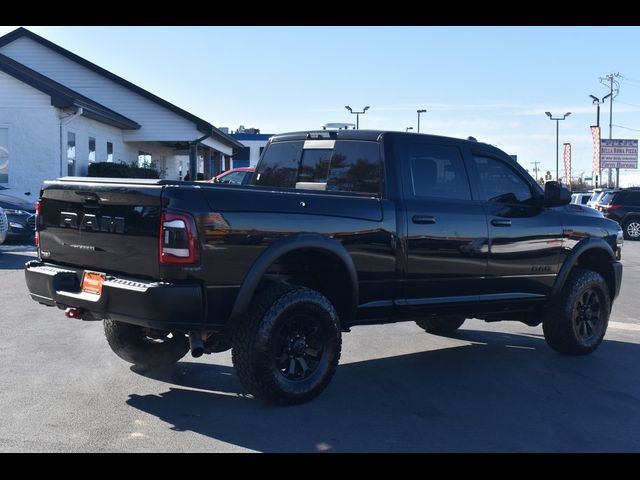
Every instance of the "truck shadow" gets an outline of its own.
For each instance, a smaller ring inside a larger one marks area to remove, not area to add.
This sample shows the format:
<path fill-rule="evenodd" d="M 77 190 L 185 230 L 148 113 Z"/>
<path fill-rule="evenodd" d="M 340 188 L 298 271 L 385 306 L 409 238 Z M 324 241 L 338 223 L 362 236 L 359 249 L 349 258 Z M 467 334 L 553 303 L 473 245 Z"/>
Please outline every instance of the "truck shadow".
<path fill-rule="evenodd" d="M 172 369 L 144 374 L 175 385 L 159 395 L 131 395 L 127 403 L 172 425 L 173 430 L 194 432 L 250 449 L 270 452 L 359 451 L 452 452 L 523 451 L 535 452 L 560 451 L 639 451 L 640 444 L 640 384 L 637 380 L 638 345 L 615 341 L 605 341 L 598 351 L 587 357 L 568 357 L 557 355 L 547 347 L 543 339 L 533 336 L 469 330 L 461 330 L 456 337 L 472 343 L 455 347 L 345 364 L 341 364 L 333 381 L 322 395 L 310 403 L 293 407 L 272 407 L 245 395 L 231 367 L 183 362 Z"/>
<path fill-rule="evenodd" d="M 34 255 L 26 252 L 16 252 L 0 251 L 0 270 L 20 270 L 24 269 L 25 263 L 36 258 Z"/>

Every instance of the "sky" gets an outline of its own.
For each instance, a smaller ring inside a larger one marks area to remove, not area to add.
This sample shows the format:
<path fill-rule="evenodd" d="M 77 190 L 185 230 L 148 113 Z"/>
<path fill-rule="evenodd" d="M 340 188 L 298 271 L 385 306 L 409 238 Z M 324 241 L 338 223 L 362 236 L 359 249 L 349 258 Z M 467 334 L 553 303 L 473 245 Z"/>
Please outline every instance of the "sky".
<path fill-rule="evenodd" d="M 371 107 L 360 119 L 360 128 L 394 130 L 417 129 L 417 109 L 428 109 L 421 116 L 421 132 L 464 138 L 472 136 L 518 157 L 518 162 L 533 173 L 533 162 L 538 161 L 541 171 L 555 171 L 556 145 L 556 123 L 545 115 L 546 110 L 557 116 L 572 112 L 560 125 L 560 171 L 562 176 L 562 143 L 572 144 L 573 176 L 591 176 L 593 150 L 590 128 L 596 121 L 596 109 L 588 95 L 602 98 L 610 91 L 598 78 L 618 72 L 619 92 L 613 104 L 613 138 L 637 139 L 640 135 L 640 63 L 636 52 L 640 43 L 640 27 L 299 27 L 121 27 L 24 27 L 216 125 L 236 130 L 239 125 L 259 128 L 263 134 L 319 128 L 329 122 L 355 122 L 355 117 L 344 108 L 347 104 L 355 110 Z M 609 103 L 601 107 L 602 137 L 608 139 Z M 0 36 L 17 28 L 0 26 Z"/>

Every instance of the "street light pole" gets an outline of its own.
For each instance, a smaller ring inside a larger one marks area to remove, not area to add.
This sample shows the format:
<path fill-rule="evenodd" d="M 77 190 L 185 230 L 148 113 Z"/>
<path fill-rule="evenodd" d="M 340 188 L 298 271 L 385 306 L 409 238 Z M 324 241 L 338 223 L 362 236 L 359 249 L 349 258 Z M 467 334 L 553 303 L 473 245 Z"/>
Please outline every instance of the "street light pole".
<path fill-rule="evenodd" d="M 420 117 L 421 113 L 425 113 L 428 111 L 425 109 L 418 109 L 417 112 L 418 118 L 417 129 L 417 133 L 420 133 Z"/>
<path fill-rule="evenodd" d="M 544 112 L 551 120 L 556 120 L 556 181 L 559 181 L 559 121 L 564 120 L 572 113 L 570 112 L 565 113 L 562 118 L 558 117 L 554 118 L 550 112 Z"/>
<path fill-rule="evenodd" d="M 362 111 L 358 112 L 353 110 L 350 106 L 345 106 L 345 107 L 351 114 L 355 114 L 356 116 L 356 129 L 359 129 L 359 116 L 360 114 L 364 114 L 370 107 L 369 106 L 365 106 Z"/>
<path fill-rule="evenodd" d="M 600 115 L 600 103 L 604 101 L 604 98 L 601 100 L 597 97 L 593 95 L 588 95 L 593 99 L 592 103 L 597 105 L 597 119 L 596 126 L 599 127 Z"/>

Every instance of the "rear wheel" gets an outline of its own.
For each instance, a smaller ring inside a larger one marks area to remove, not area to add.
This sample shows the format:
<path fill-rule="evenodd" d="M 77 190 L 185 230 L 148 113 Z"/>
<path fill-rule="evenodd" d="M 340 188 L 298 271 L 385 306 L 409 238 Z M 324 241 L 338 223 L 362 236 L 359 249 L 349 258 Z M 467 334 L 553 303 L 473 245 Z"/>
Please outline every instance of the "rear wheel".
<path fill-rule="evenodd" d="M 256 297 L 234 336 L 232 355 L 234 365 L 241 384 L 254 396 L 269 403 L 285 405 L 304 403 L 319 395 L 326 387 L 336 371 L 341 351 L 341 335 L 336 311 L 329 300 L 317 291 L 283 284 L 270 287 Z"/>
<path fill-rule="evenodd" d="M 416 324 L 427 332 L 435 334 L 451 334 L 462 326 L 465 321 L 465 317 L 453 316 L 443 316 L 439 317 L 436 317 L 424 319 L 416 320 Z"/>
<path fill-rule="evenodd" d="M 628 220 L 624 223 L 623 230 L 624 234 L 624 238 L 630 240 L 640 240 L 640 219 L 636 218 L 632 219 Z"/>
<path fill-rule="evenodd" d="M 113 320 L 105 319 L 104 324 L 105 335 L 110 346 L 114 353 L 126 361 L 142 367 L 152 367 L 170 365 L 181 359 L 189 350 L 188 338 L 183 334 L 174 333 L 166 331 L 147 328 Z"/>
<path fill-rule="evenodd" d="M 543 321 L 543 329 L 546 341 L 553 349 L 560 353 L 572 355 L 582 355 L 591 353 L 600 345 L 606 332 L 610 311 L 610 301 L 608 287 L 602 276 L 596 272 L 582 269 L 574 269 L 570 274 L 560 296 L 552 304 Z"/>

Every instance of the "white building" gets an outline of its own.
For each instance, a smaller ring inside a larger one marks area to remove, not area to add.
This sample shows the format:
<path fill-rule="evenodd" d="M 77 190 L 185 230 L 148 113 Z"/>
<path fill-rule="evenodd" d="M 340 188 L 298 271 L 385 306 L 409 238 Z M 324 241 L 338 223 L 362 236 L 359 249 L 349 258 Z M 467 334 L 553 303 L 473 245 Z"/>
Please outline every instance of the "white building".
<path fill-rule="evenodd" d="M 179 179 L 187 173 L 189 154 L 200 160 L 205 177 L 209 177 L 211 165 L 228 163 L 234 148 L 242 148 L 241 144 L 206 121 L 168 102 L 98 66 L 23 28 L 0 37 L 0 184 L 20 192 L 29 191 L 37 195 L 43 180 L 69 175 L 86 175 L 89 163 L 103 161 L 133 163 L 143 160 L 155 162 L 164 179 Z"/>

